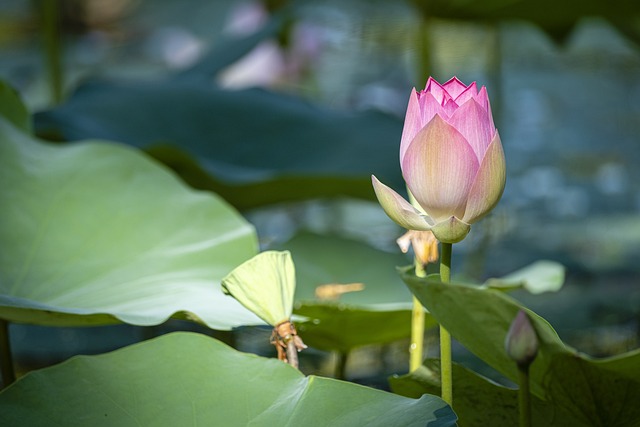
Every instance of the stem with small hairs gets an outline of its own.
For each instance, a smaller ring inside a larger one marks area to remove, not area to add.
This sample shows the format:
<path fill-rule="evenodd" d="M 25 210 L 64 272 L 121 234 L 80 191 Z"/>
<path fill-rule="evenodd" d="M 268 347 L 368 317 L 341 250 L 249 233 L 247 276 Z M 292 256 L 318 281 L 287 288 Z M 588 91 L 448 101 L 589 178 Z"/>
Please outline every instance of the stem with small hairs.
<path fill-rule="evenodd" d="M 443 400 L 451 406 L 453 399 L 452 380 L 452 368 L 451 345 L 451 337 L 448 331 L 440 324 L 440 349 L 441 355 L 440 359 L 441 373 L 441 395 Z M 442 283 L 450 283 L 451 259 L 452 247 L 452 243 L 442 243 L 441 253 L 440 274 Z"/>
<path fill-rule="evenodd" d="M 413 295 L 412 320 L 410 351 L 410 373 L 422 366 L 423 360 L 424 332 L 425 314 L 423 306 L 419 300 Z M 415 273 L 417 277 L 425 277 L 426 273 L 422 264 L 416 257 L 415 262 Z"/>

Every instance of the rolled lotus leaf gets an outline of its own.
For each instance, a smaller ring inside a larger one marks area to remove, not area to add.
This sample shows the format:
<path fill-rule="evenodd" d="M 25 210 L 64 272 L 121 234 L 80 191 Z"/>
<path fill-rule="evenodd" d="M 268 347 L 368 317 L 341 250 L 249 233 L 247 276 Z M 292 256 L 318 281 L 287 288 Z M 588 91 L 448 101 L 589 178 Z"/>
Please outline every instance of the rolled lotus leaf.
<path fill-rule="evenodd" d="M 222 280 L 223 291 L 233 296 L 244 306 L 270 325 L 275 326 L 291 317 L 295 287 L 295 268 L 289 251 L 266 251 L 257 255 L 240 265 Z"/>

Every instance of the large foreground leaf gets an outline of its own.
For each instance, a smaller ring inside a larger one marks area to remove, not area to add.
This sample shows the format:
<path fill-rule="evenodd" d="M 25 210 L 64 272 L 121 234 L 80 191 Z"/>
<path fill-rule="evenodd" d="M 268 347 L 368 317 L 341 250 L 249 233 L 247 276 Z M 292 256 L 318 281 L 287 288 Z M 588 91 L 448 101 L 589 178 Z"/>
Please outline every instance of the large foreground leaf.
<path fill-rule="evenodd" d="M 341 195 L 363 198 L 374 198 L 369 176 L 373 173 L 398 188 L 403 188 L 397 160 L 397 149 L 402 127 L 401 119 L 374 112 L 342 112 L 316 106 L 297 98 L 257 89 L 231 91 L 187 81 L 168 81 L 151 83 L 92 83 L 80 87 L 63 106 L 35 116 L 37 132 L 70 140 L 89 138 L 102 138 L 124 142 L 147 150 L 155 157 L 170 166 L 194 187 L 212 190 L 237 207 L 242 209 L 279 201 Z"/>
<path fill-rule="evenodd" d="M 236 266 L 256 252 L 256 239 L 254 229 L 222 200 L 214 195 L 192 191 L 162 167 L 132 149 L 101 142 L 88 142 L 66 147 L 46 145 L 18 131 L 4 120 L 0 120 L 0 288 L 0 317 L 12 321 L 52 325 L 83 325 L 113 323 L 119 321 L 140 325 L 160 324 L 174 314 L 199 320 L 212 328 L 227 329 L 239 325 L 260 322 L 258 318 L 220 290 L 219 280 Z"/>
<path fill-rule="evenodd" d="M 279 247 L 291 251 L 296 268 L 296 289 L 294 314 L 306 317 L 308 321 L 299 325 L 299 333 L 307 344 L 320 349 L 346 352 L 356 347 L 371 344 L 387 343 L 410 337 L 412 297 L 396 273 L 396 266 L 407 263 L 407 258 L 400 253 L 386 253 L 356 240 L 330 235 L 325 236 L 309 233 L 301 233 Z M 324 285 L 335 285 L 335 299 L 321 299 L 316 295 L 318 288 Z M 341 285 L 362 284 L 362 290 L 340 294 Z M 427 327 L 436 325 L 434 320 L 427 314 L 425 323 Z"/>
<path fill-rule="evenodd" d="M 453 336 L 481 359 L 513 381 L 517 381 L 517 368 L 505 353 L 504 340 L 511 322 L 519 310 L 527 311 L 540 341 L 539 354 L 531 366 L 531 389 L 533 394 L 543 401 L 555 405 L 575 418 L 577 425 L 609 426 L 636 426 L 640 424 L 640 407 L 636 404 L 640 399 L 640 350 L 609 359 L 595 360 L 564 345 L 548 322 L 500 291 L 470 286 L 442 284 L 438 281 L 417 278 L 410 270 L 404 270 L 402 276 L 412 291 L 429 310 L 434 318 L 451 332 Z"/>
<path fill-rule="evenodd" d="M 4 426 L 47 426 L 54 425 L 77 426 L 210 426 L 368 426 L 454 426 L 456 418 L 450 407 L 437 397 L 425 395 L 415 400 L 345 382 L 313 376 L 306 377 L 291 367 L 275 359 L 267 359 L 238 352 L 217 341 L 205 336 L 191 333 L 175 333 L 104 355 L 87 357 L 79 356 L 57 366 L 30 373 L 0 394 L 0 424 Z"/>

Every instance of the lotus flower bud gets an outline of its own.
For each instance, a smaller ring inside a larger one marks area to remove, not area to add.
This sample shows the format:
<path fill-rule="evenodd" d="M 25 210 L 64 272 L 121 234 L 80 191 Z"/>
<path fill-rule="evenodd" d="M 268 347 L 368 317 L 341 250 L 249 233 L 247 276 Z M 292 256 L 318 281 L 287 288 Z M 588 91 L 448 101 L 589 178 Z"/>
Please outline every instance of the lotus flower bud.
<path fill-rule="evenodd" d="M 378 200 L 389 217 L 405 228 L 412 230 L 431 230 L 439 241 L 447 243 L 455 243 L 463 239 L 470 230 L 470 226 L 491 211 L 498 202 L 504 190 L 506 179 L 506 166 L 502 145 L 493 121 L 488 95 L 484 86 L 478 91 L 475 82 L 467 86 L 455 77 L 442 85 L 430 77 L 424 90 L 419 92 L 413 89 L 410 96 L 400 146 L 400 163 L 403 177 L 410 192 L 421 209 L 417 209 L 391 189 L 372 176 L 372 181 Z"/>
<path fill-rule="evenodd" d="M 533 361 L 537 354 L 539 345 L 537 335 L 529 318 L 525 312 L 520 310 L 514 319 L 506 336 L 505 341 L 505 349 L 510 358 L 517 362 L 519 367 L 528 367 Z"/>

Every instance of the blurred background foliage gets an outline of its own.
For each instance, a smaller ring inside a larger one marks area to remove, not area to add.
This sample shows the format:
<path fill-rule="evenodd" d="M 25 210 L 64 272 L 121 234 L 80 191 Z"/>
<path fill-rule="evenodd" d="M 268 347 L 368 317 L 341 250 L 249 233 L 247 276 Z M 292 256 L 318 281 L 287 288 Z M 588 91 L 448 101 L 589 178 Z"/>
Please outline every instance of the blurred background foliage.
<path fill-rule="evenodd" d="M 559 293 L 532 296 L 522 292 L 515 295 L 551 322 L 566 342 L 594 356 L 612 355 L 637 347 L 640 333 L 640 157 L 640 6 L 631 1 L 405 1 L 242 1 L 48 0 L 25 2 L 9 0 L 0 5 L 0 76 L 18 90 L 35 116 L 35 133 L 53 140 L 104 137 L 137 146 L 174 169 L 192 186 L 218 191 L 256 225 L 263 249 L 288 241 L 299 229 L 361 240 L 387 252 L 397 252 L 394 241 L 401 233 L 373 202 L 367 176 L 378 166 L 398 184 L 397 149 L 409 89 L 423 86 L 428 74 L 445 81 L 452 75 L 487 86 L 507 157 L 508 179 L 504 197 L 492 215 L 476 226 L 455 255 L 454 263 L 462 278 L 478 281 L 506 274 L 540 258 L 557 260 L 568 266 L 567 283 Z M 148 333 L 132 327 L 105 327 L 99 338 L 82 330 L 11 325 L 18 361 L 35 365 L 49 364 L 79 352 L 99 352 L 134 341 Z M 271 140 L 252 164 L 251 150 L 270 135 L 268 127 L 312 123 L 315 116 L 326 118 L 319 128 L 341 127 L 354 141 L 351 147 L 335 140 L 314 140 L 307 126 L 301 126 L 303 150 L 293 141 Z M 404 343 L 360 354 L 351 376 L 404 369 Z M 247 146 L 220 145 L 213 151 L 206 134 L 232 107 L 251 137 Z M 235 336 L 237 347 L 255 352 L 255 338 L 266 340 L 269 332 L 251 329 Z M 256 202 L 265 192 L 265 181 L 284 196 Z M 222 93 L 219 104 L 200 102 L 202 93 Z M 311 351 L 305 369 L 323 369 Z M 289 110 L 288 122 L 273 122 Z M 173 323 L 159 329 L 190 327 Z M 276 112 L 263 117 L 271 104 Z M 251 109 L 253 99 L 264 108 Z M 153 133 L 160 128 L 167 141 Z M 180 112 L 179 121 L 166 120 Z"/>

